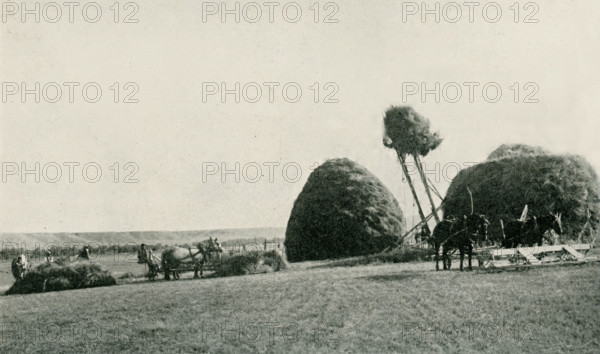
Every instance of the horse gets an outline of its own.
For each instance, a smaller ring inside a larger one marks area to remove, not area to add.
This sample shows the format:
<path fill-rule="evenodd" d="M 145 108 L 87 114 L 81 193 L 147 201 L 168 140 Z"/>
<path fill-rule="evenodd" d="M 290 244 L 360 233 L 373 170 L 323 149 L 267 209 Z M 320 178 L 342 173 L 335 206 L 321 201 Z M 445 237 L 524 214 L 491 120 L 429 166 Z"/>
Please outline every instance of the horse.
<path fill-rule="evenodd" d="M 432 234 L 427 241 L 432 247 L 435 253 L 436 266 L 436 270 L 439 271 L 440 250 L 443 246 L 446 240 L 452 235 L 457 233 L 463 228 L 462 220 L 455 218 L 449 217 L 444 219 L 439 223 L 435 227 Z M 442 257 L 443 267 L 444 270 L 448 269 L 446 257 Z"/>
<path fill-rule="evenodd" d="M 24 277 L 26 271 L 30 268 L 30 264 L 29 264 L 25 255 L 21 253 L 17 258 L 13 259 L 11 266 L 11 269 L 12 273 L 16 280 L 22 280 Z"/>
<path fill-rule="evenodd" d="M 193 265 L 194 269 L 194 278 L 198 278 L 202 277 L 202 267 L 206 260 L 206 251 L 202 248 L 183 248 L 174 246 L 164 251 L 163 250 L 161 264 L 165 275 L 165 279 L 169 281 L 171 273 L 175 279 L 179 279 L 179 273 L 176 269 L 182 265 Z M 200 276 L 198 276 L 198 272 L 200 272 Z"/>
<path fill-rule="evenodd" d="M 208 261 L 221 261 L 224 250 L 216 238 L 215 239 L 209 238 L 208 240 L 202 241 L 198 243 L 197 248 L 206 252 L 204 252 Z"/>
<path fill-rule="evenodd" d="M 504 227 L 504 231 L 502 243 L 502 247 L 507 248 L 514 248 L 522 245 L 532 247 L 536 245 L 542 246 L 544 240 L 551 242 L 553 240 L 549 237 L 545 236 L 548 230 L 554 230 L 558 235 L 562 234 L 561 214 L 548 213 L 548 214 L 539 217 L 533 216 L 525 221 L 515 220 L 508 221 Z"/>
<path fill-rule="evenodd" d="M 487 228 L 489 222 L 484 215 L 478 214 L 472 214 L 470 215 L 465 215 L 461 218 L 448 218 L 441 221 L 435 228 L 429 240 L 435 251 L 436 263 L 436 270 L 439 270 L 440 248 L 442 248 L 442 261 L 444 270 L 449 270 L 451 266 L 451 261 L 449 255 L 450 250 L 459 250 L 460 256 L 460 270 L 463 271 L 464 255 L 468 254 L 468 268 L 472 271 L 472 257 L 473 245 L 487 239 Z"/>
<path fill-rule="evenodd" d="M 472 271 L 472 255 L 474 244 L 479 244 L 487 240 L 487 229 L 490 223 L 483 214 L 472 214 L 463 216 L 463 230 L 459 232 L 456 236 L 449 239 L 446 245 L 445 249 L 458 249 L 460 254 L 460 270 L 463 271 L 463 263 L 465 252 L 468 256 L 468 269 Z M 450 261 L 448 257 L 448 269 L 450 269 Z"/>

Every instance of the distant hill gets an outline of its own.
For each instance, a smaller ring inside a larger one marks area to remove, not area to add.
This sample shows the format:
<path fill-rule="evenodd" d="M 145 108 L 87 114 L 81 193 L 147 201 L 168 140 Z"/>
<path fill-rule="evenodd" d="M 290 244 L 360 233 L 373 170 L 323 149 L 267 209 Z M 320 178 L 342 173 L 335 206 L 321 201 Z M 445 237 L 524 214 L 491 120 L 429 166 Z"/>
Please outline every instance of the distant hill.
<path fill-rule="evenodd" d="M 285 239 L 285 227 L 270 227 L 266 228 L 248 228 L 182 231 L 144 231 L 122 232 L 96 232 L 74 233 L 0 233 L 0 240 L 3 248 L 10 247 L 3 243 L 16 243 L 27 249 L 34 249 L 37 243 L 40 247 L 50 243 L 61 245 L 66 243 L 87 244 L 100 244 L 104 245 L 119 244 L 138 244 L 142 243 L 151 244 L 174 244 L 193 243 L 210 238 L 218 238 L 221 243 L 234 242 L 240 240 L 252 240 L 256 239 L 261 243 L 264 239 L 271 240 L 275 238 Z"/>

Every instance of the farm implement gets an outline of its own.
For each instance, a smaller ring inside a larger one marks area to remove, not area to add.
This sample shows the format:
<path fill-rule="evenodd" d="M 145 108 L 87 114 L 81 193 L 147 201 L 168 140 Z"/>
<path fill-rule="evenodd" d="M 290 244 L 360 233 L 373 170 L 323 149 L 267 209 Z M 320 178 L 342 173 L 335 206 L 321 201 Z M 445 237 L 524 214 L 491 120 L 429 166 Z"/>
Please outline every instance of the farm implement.
<path fill-rule="evenodd" d="M 488 268 L 496 268 L 523 265 L 529 265 L 534 266 L 555 263 L 580 262 L 599 261 L 597 256 L 587 255 L 589 251 L 594 247 L 590 244 L 563 244 L 559 245 L 548 245 L 532 247 L 504 248 L 499 249 L 495 248 L 485 248 L 479 249 L 474 252 L 478 260 L 481 267 Z"/>

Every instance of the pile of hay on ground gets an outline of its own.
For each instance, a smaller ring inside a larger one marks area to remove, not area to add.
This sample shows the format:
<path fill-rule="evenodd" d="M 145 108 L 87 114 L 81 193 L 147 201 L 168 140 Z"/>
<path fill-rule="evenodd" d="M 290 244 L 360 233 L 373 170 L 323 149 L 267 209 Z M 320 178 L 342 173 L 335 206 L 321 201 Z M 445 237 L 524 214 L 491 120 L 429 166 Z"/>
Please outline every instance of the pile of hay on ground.
<path fill-rule="evenodd" d="M 221 277 L 275 272 L 288 268 L 288 265 L 282 254 L 274 250 L 270 251 L 252 251 L 242 255 L 238 255 L 224 258 L 222 261 L 217 263 L 215 270 L 215 276 Z"/>
<path fill-rule="evenodd" d="M 17 280 L 5 294 L 23 294 L 86 288 L 105 286 L 116 285 L 116 281 L 112 275 L 107 271 L 103 270 L 98 264 L 84 263 L 61 265 L 54 263 L 43 263 L 28 271 L 22 280 Z"/>
<path fill-rule="evenodd" d="M 582 242 L 591 242 L 597 233 L 600 222 L 600 186 L 597 174 L 588 162 L 581 156 L 540 154 L 540 150 L 534 148 L 522 149 L 523 154 L 519 155 L 518 150 L 505 145 L 510 157 L 498 158 L 495 154 L 487 161 L 461 171 L 454 179 L 449 188 L 443 208 L 444 216 L 470 214 L 470 202 L 467 186 L 472 191 L 475 212 L 487 215 L 491 222 L 489 234 L 498 240 L 502 235 L 500 219 L 505 221 L 512 218 L 519 218 L 525 205 L 528 205 L 529 215 L 542 215 L 549 212 L 562 212 L 563 235 L 559 238 L 560 242 L 575 240 Z"/>
<path fill-rule="evenodd" d="M 394 244 L 405 231 L 404 217 L 397 201 L 381 181 L 365 168 L 348 159 L 333 159 L 326 162 L 313 171 L 294 204 L 287 226 L 285 243 L 287 259 L 291 262 L 310 260 L 318 260 L 365 255 L 376 253 Z"/>

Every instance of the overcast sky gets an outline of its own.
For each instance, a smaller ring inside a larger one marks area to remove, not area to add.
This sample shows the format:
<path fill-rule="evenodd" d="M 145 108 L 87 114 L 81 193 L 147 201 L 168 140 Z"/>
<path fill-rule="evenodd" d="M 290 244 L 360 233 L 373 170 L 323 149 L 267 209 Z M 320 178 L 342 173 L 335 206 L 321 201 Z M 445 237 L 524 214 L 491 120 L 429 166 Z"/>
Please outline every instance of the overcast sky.
<path fill-rule="evenodd" d="M 343 1 L 319 3 L 318 17 L 310 2 L 297 2 L 303 13 L 296 23 L 296 4 L 288 5 L 283 17 L 284 1 L 275 6 L 271 24 L 268 7 L 261 4 L 262 16 L 255 24 L 256 8 L 241 3 L 239 24 L 233 15 L 226 15 L 225 24 L 213 4 L 195 1 L 137 2 L 139 9 L 122 4 L 118 15 L 102 1 L 102 15 L 94 24 L 95 7 L 86 8 L 89 22 L 81 16 L 84 3 L 74 9 L 72 24 L 66 6 L 55 24 L 56 8 L 40 6 L 40 23 L 31 15 L 21 18 L 22 9 L 4 8 L 0 39 L 2 91 L 0 110 L 0 159 L 4 165 L 0 189 L 0 232 L 54 232 L 156 230 L 181 230 L 286 225 L 293 203 L 314 165 L 335 157 L 348 157 L 372 171 L 395 194 L 410 222 L 416 212 L 394 152 L 382 147 L 383 113 L 390 104 L 409 104 L 426 117 L 445 140 L 439 148 L 423 159 L 438 189 L 443 193 L 457 170 L 453 166 L 479 162 L 501 143 L 523 143 L 542 146 L 553 152 L 581 154 L 599 171 L 600 51 L 600 4 L 596 1 L 538 1 L 526 8 L 521 2 L 516 24 L 514 1 L 498 2 L 502 17 L 493 24 L 496 8 L 487 7 L 487 19 L 482 16 L 482 5 L 475 8 L 471 24 L 468 7 L 462 6 L 462 17 L 455 23 L 448 22 L 457 17 L 456 8 L 440 8 L 440 22 L 428 14 L 424 21 L 408 1 Z M 221 98 L 221 83 L 234 92 L 236 82 L 240 83 L 240 103 L 232 92 Z M 440 83 L 439 103 L 432 94 L 420 97 L 421 84 L 431 91 Z M 35 91 L 35 82 L 40 82 L 40 103 L 32 93 L 21 96 L 23 87 Z M 222 166 L 234 171 L 236 162 L 240 164 L 238 183 L 234 172 L 222 180 Z M 22 166 L 35 171 L 35 162 L 40 162 L 40 183 L 35 183 L 36 173 L 24 174 Z M 86 100 L 94 101 L 96 86 L 103 90 L 96 103 L 86 102 L 81 91 L 88 82 Z M 265 175 L 254 183 L 257 164 Z M 474 94 L 470 103 L 467 82 L 472 82 Z M 98 167 L 103 172 L 98 182 L 92 184 Z M 69 84 L 74 90 L 73 102 L 69 102 Z M 62 87 L 62 97 L 56 98 L 56 86 Z M 127 15 L 138 23 L 123 23 Z M 68 162 L 74 171 L 71 184 Z M 269 97 L 269 86 L 273 89 L 273 103 Z M 56 176 L 56 166 L 61 166 L 61 176 Z M 456 86 L 463 94 L 456 99 Z"/>

